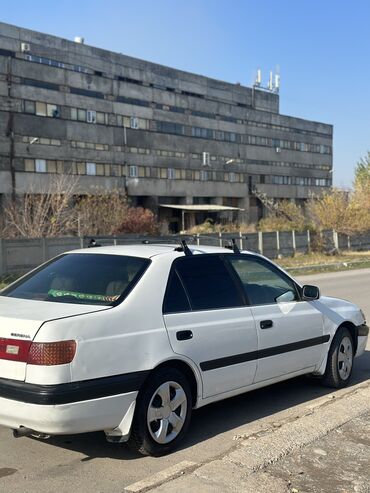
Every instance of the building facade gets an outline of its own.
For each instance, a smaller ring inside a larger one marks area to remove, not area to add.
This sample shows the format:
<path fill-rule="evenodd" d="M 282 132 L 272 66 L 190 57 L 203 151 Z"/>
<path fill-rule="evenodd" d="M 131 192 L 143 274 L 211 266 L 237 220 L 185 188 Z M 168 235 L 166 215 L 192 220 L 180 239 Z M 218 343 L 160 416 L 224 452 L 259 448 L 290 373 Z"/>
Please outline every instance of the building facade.
<path fill-rule="evenodd" d="M 78 176 L 78 194 L 89 193 L 103 189 L 126 192 L 133 204 L 149 207 L 169 222 L 175 231 L 181 228 L 181 209 L 168 207 L 172 205 L 216 205 L 236 208 L 232 219 L 248 222 L 254 221 L 263 215 L 263 197 L 301 201 L 331 185 L 333 127 L 329 125 L 279 114 L 279 93 L 257 87 L 245 87 L 181 71 L 56 37 L 0 23 L 0 194 L 22 194 L 31 189 L 35 193 L 43 193 L 52 182 L 52 175 L 66 173 Z M 210 213 L 193 211 L 186 221 L 202 221 Z"/>

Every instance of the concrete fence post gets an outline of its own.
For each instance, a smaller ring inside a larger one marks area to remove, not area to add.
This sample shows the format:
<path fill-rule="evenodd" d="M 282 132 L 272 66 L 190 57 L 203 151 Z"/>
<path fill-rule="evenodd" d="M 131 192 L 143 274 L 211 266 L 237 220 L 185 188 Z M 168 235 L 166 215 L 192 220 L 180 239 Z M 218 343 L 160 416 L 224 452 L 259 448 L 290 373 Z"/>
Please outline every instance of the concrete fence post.
<path fill-rule="evenodd" d="M 263 255 L 263 233 L 262 231 L 258 231 L 258 249 L 260 254 Z"/>
<path fill-rule="evenodd" d="M 347 247 L 349 251 L 351 248 L 351 242 L 350 237 L 351 236 L 347 235 Z"/>
<path fill-rule="evenodd" d="M 196 243 L 198 247 L 200 244 L 200 235 L 198 232 L 196 235 Z"/>
<path fill-rule="evenodd" d="M 336 250 L 339 250 L 339 243 L 338 234 L 333 228 L 333 238 L 334 246 Z"/>
<path fill-rule="evenodd" d="M 222 233 L 220 230 L 219 235 L 219 246 L 222 247 Z"/>
<path fill-rule="evenodd" d="M 243 248 L 243 240 L 241 231 L 239 231 L 239 247 L 241 251 Z"/>
<path fill-rule="evenodd" d="M 84 247 L 84 241 L 83 236 L 79 236 L 80 248 L 83 249 Z"/>
<path fill-rule="evenodd" d="M 311 245 L 310 230 L 307 230 L 307 251 L 310 252 L 311 250 Z"/>
<path fill-rule="evenodd" d="M 280 238 L 279 231 L 276 231 L 276 243 L 277 257 L 279 257 L 280 253 Z"/>
<path fill-rule="evenodd" d="M 296 253 L 296 241 L 295 230 L 292 230 L 292 239 L 293 255 L 297 254 Z"/>

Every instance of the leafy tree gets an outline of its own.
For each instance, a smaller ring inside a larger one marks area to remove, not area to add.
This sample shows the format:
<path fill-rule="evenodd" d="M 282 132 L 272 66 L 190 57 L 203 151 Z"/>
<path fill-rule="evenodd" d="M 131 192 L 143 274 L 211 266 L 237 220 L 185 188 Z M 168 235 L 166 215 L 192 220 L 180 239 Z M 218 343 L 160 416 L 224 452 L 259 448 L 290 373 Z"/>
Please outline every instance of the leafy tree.
<path fill-rule="evenodd" d="M 308 228 L 307 220 L 301 207 L 293 202 L 286 200 L 276 203 L 276 212 L 270 213 L 267 217 L 260 220 L 258 226 L 261 231 L 289 231 L 293 230 L 302 231 Z"/>
<path fill-rule="evenodd" d="M 354 186 L 355 184 L 355 189 L 360 188 L 364 188 L 364 187 L 370 191 L 370 151 L 368 151 L 366 156 L 360 159 L 355 169 L 355 179 Z"/>

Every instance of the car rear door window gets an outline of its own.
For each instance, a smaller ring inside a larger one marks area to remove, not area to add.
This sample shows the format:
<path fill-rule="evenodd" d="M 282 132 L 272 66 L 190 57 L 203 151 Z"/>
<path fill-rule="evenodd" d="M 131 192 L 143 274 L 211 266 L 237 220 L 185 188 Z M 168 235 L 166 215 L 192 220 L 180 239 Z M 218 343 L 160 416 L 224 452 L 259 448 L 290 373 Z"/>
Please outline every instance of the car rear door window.
<path fill-rule="evenodd" d="M 182 284 L 180 280 L 176 271 L 172 269 L 166 290 L 163 307 L 163 313 L 171 313 L 186 312 L 191 310 L 189 300 Z"/>
<path fill-rule="evenodd" d="M 243 302 L 242 294 L 239 290 L 236 283 L 224 262 L 218 255 L 195 255 L 191 257 L 179 258 L 175 263 L 175 268 L 182 282 L 190 301 L 192 310 L 204 310 L 228 308 L 242 306 Z"/>
<path fill-rule="evenodd" d="M 287 302 L 300 300 L 295 283 L 276 268 L 259 258 L 246 255 L 242 257 L 231 257 L 227 259 L 235 270 L 241 281 L 250 304 L 254 305 L 273 304 L 281 302 Z"/>

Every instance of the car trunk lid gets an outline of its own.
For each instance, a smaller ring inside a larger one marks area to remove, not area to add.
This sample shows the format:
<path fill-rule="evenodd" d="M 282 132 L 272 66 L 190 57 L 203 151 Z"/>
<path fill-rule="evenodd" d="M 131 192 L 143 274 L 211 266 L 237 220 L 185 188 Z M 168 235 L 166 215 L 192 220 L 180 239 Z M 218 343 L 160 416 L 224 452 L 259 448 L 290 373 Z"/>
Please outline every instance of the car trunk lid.
<path fill-rule="evenodd" d="M 47 321 L 109 309 L 111 307 L 105 306 L 86 305 L 66 303 L 48 302 L 22 299 L 0 296 L 0 378 L 19 380 L 25 380 L 27 363 L 23 360 L 26 360 L 30 346 L 41 326 Z"/>

